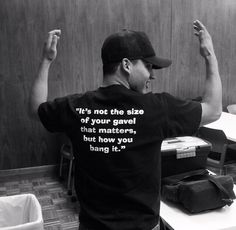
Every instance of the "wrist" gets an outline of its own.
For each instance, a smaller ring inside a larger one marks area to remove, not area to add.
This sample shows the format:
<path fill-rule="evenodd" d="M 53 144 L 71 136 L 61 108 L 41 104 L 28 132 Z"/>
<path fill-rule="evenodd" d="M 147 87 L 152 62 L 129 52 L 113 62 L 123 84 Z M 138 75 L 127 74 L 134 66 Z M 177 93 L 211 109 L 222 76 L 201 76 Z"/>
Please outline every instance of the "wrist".
<path fill-rule="evenodd" d="M 44 56 L 41 60 L 40 64 L 44 66 L 44 67 L 48 67 L 49 68 L 52 62 L 53 61 L 46 58 Z"/>
<path fill-rule="evenodd" d="M 213 62 L 217 62 L 217 59 L 215 54 L 213 53 L 208 53 L 210 54 L 204 57 L 205 61 L 209 63 Z"/>

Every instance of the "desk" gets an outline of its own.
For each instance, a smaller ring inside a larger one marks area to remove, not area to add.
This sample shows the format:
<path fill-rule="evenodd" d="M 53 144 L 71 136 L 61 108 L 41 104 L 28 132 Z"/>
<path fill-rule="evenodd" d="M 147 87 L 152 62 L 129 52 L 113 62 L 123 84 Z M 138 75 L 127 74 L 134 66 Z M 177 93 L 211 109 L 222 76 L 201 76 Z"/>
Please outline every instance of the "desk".
<path fill-rule="evenodd" d="M 227 112 L 222 112 L 221 116 L 218 120 L 207 125 L 204 126 L 209 128 L 223 130 L 228 140 L 230 140 L 236 142 L 236 116 L 235 114 L 225 113 Z"/>
<path fill-rule="evenodd" d="M 182 211 L 175 206 L 169 203 L 161 202 L 160 215 L 164 220 L 172 229 L 177 230 L 236 230 L 236 217 L 235 219 L 236 211 L 236 199 L 231 206 L 226 206 L 220 209 L 214 210 L 210 212 L 197 214 L 194 215 L 188 214 Z M 234 190 L 236 194 L 236 185 L 234 185 Z"/>

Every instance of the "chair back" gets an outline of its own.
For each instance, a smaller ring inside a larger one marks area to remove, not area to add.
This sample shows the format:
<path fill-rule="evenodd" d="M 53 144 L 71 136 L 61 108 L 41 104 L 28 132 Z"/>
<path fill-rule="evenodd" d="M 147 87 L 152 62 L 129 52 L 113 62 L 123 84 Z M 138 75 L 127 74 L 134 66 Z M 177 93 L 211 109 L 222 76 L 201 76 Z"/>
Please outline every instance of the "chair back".
<path fill-rule="evenodd" d="M 70 143 L 66 143 L 61 146 L 61 151 L 60 149 L 61 155 L 62 155 L 66 158 L 70 160 L 73 160 L 74 158 L 72 144 Z"/>
<path fill-rule="evenodd" d="M 198 135 L 199 133 L 199 137 L 208 141 L 212 144 L 212 151 L 220 153 L 225 152 L 226 148 L 228 141 L 227 143 L 227 138 L 225 134 L 222 130 L 208 128 L 206 127 L 201 127 L 199 130 Z"/>
<path fill-rule="evenodd" d="M 227 143 L 227 138 L 225 134 L 222 130 L 208 128 L 206 127 L 201 127 L 198 132 L 198 135 L 199 137 L 208 141 L 212 144 L 212 152 L 215 152 L 220 154 L 220 159 L 218 160 L 214 160 L 208 157 L 208 158 L 207 162 L 209 166 L 217 167 L 222 169 L 224 166 L 226 153 L 228 142 Z"/>

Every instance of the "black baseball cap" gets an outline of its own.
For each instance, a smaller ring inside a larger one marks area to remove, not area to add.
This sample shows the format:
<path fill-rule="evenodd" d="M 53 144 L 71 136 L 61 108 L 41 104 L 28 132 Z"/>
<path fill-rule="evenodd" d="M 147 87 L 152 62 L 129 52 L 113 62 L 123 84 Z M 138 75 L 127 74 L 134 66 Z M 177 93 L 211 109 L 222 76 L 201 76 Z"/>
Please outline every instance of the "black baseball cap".
<path fill-rule="evenodd" d="M 120 62 L 123 58 L 127 58 L 133 60 L 140 59 L 153 65 L 153 69 L 159 69 L 167 67 L 173 62 L 168 59 L 157 57 L 150 41 L 148 37 L 145 33 L 140 31 L 122 30 L 122 31 L 111 35 L 107 37 L 103 44 L 101 52 L 102 61 L 104 66 L 105 65 Z"/>

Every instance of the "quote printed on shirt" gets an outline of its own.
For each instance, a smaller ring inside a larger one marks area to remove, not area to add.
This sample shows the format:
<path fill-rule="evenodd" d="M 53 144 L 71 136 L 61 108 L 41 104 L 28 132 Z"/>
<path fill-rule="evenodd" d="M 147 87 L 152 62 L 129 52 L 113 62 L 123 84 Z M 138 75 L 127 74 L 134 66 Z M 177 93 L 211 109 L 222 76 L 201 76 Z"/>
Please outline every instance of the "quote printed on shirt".
<path fill-rule="evenodd" d="M 134 137 L 138 131 L 135 130 L 135 126 L 138 117 L 144 115 L 144 110 L 140 109 L 136 109 L 132 108 L 127 110 L 122 110 L 114 108 L 109 110 L 107 109 L 100 109 L 80 108 L 76 108 L 76 112 L 81 115 L 82 115 L 80 119 L 81 125 L 80 130 L 83 135 L 83 141 L 89 143 L 89 150 L 92 152 L 102 152 L 107 154 L 113 152 L 119 152 L 127 148 L 127 144 L 133 143 Z"/>

